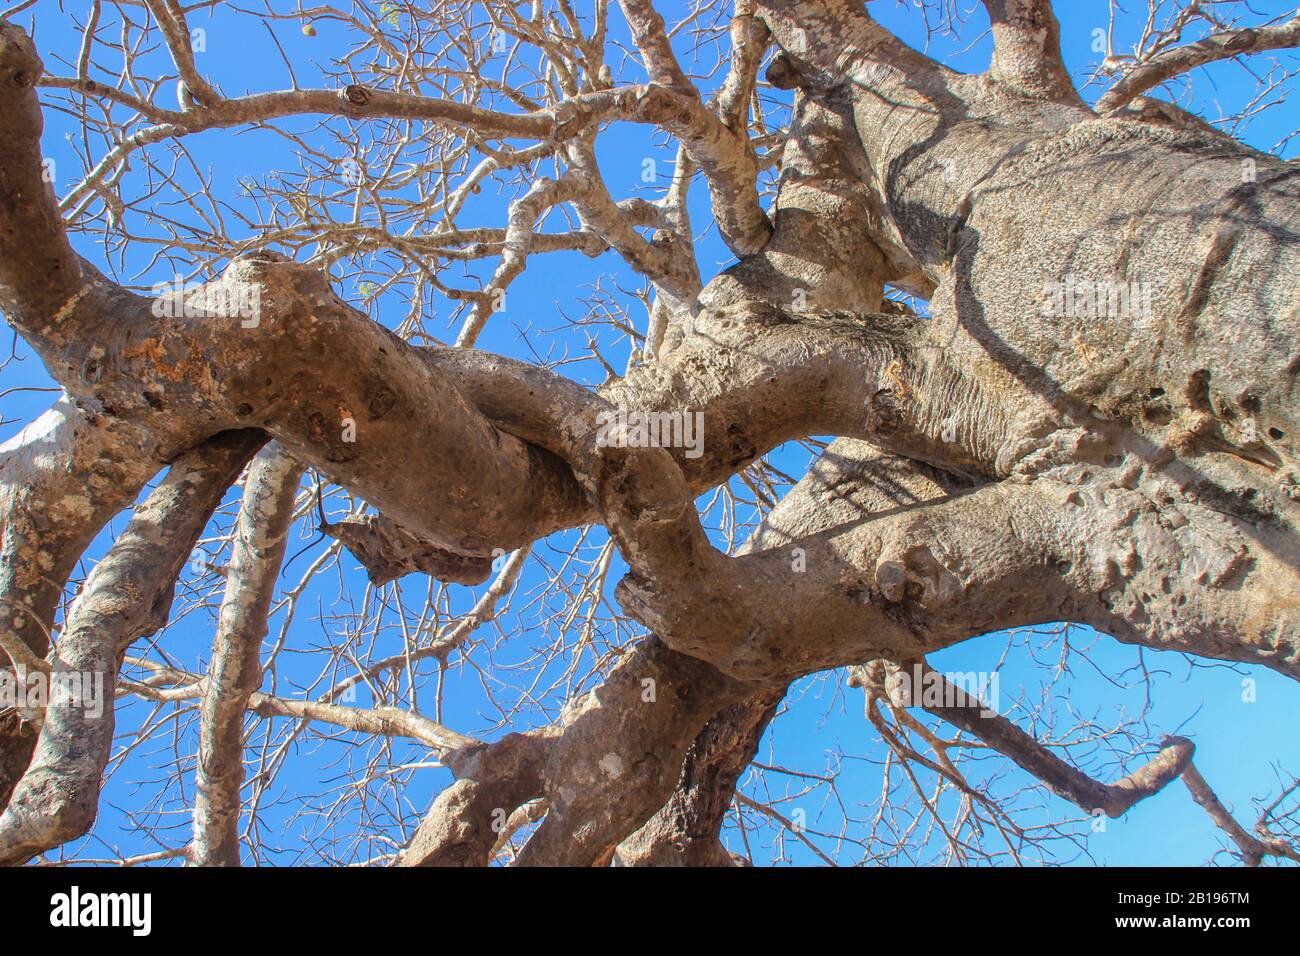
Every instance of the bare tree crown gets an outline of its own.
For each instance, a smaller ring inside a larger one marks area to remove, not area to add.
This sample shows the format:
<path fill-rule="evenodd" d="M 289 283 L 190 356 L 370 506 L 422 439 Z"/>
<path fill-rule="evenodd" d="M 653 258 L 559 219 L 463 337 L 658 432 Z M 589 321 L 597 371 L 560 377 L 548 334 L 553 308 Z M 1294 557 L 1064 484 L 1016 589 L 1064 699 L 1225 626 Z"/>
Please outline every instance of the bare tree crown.
<path fill-rule="evenodd" d="M 1146 723 L 1073 719 L 1050 705 L 1087 628 L 1121 643 L 1300 677 L 1300 303 L 1300 166 L 1246 144 L 1248 124 L 1292 92 L 1300 23 L 1294 4 L 1150 0 L 1149 15 L 1101 12 L 1080 74 L 1050 0 L 912 0 L 890 15 L 847 0 L 754 0 L 243 4 L 204 0 L 92 0 L 72 15 L 51 0 L 24 0 L 0 18 L 0 309 L 59 392 L 0 452 L 0 863 L 97 858 L 103 782 L 146 754 L 158 766 L 128 819 L 153 848 L 112 862 L 235 865 L 279 860 L 277 826 L 305 819 L 298 861 L 414 865 L 719 865 L 795 857 L 833 863 L 1026 861 L 1087 852 L 1086 833 L 1180 781 L 1242 863 L 1299 862 L 1300 782 L 1282 770 L 1248 824 L 1196 767 L 1192 739 Z M 861 694 L 881 765 L 875 803 L 762 751 L 770 726 L 811 681 Z M 969 683 L 928 658 L 993 631 L 1031 661 L 1059 656 L 1042 702 L 999 700 L 996 659 Z M 514 297 L 539 271 L 575 252 L 594 261 L 578 315 Z M 1192 85 L 1206 69 L 1252 69 L 1256 91 L 1236 116 L 1197 116 Z M 469 678 L 482 682 L 483 726 L 456 729 L 443 710 Z M 980 70 L 959 73 L 930 47 L 944 36 L 990 48 Z M 229 44 L 239 32 L 277 57 L 244 75 Z M 323 792 L 295 793 L 286 770 L 311 750 Z M 212 634 L 202 655 L 169 647 L 180 622 Z M 46 150 L 57 125 L 81 168 L 56 171 Z M 648 155 L 608 154 L 639 137 Z M 913 43 L 885 24 L 902 15 Z"/>

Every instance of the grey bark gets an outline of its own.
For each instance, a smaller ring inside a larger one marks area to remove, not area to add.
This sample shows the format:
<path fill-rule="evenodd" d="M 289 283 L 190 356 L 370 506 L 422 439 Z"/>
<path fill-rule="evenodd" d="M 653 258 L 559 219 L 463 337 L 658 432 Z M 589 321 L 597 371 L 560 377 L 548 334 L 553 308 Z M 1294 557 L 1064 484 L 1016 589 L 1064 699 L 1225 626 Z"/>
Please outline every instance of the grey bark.
<path fill-rule="evenodd" d="M 268 627 L 268 615 L 284 555 L 298 487 L 304 469 L 273 442 L 260 453 L 249 468 L 236 527 L 223 599 L 201 706 L 194 817 L 194 838 L 189 849 L 189 863 L 198 866 L 238 866 L 241 789 L 244 779 L 243 755 L 244 714 L 262 681 L 261 649 Z"/>
<path fill-rule="evenodd" d="M 224 493 L 265 438 L 254 431 L 222 435 L 178 460 L 93 570 L 69 612 L 65 627 L 54 651 L 53 672 L 93 676 L 103 694 L 96 708 L 88 698 L 51 698 L 29 765 L 0 816 L 0 865 L 17 864 L 86 833 L 95 819 L 102 773 L 108 762 L 113 739 L 115 690 L 121 659 L 131 644 L 166 624 L 176 578 Z"/>

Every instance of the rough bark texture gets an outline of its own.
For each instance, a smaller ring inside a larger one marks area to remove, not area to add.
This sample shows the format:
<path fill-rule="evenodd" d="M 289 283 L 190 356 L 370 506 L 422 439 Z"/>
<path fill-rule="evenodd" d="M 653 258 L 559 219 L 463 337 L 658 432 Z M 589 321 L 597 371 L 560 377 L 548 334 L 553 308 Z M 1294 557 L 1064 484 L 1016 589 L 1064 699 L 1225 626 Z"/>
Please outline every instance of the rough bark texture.
<path fill-rule="evenodd" d="M 678 784 L 662 807 L 637 831 L 618 846 L 616 860 L 621 866 L 733 866 L 736 862 L 719 840 L 723 819 L 730 810 L 738 779 L 753 759 L 763 735 L 786 689 L 776 688 L 755 694 L 720 711 L 704 728 L 687 752 Z"/>

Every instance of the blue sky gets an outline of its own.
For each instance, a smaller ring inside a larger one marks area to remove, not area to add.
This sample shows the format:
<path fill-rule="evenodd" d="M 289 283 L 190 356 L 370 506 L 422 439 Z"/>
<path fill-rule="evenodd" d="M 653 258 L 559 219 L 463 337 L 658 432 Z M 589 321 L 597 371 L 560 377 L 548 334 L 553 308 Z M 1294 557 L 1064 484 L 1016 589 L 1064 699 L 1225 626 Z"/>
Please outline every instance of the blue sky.
<path fill-rule="evenodd" d="M 1255 820 L 1252 801 L 1277 790 L 1278 769 L 1300 770 L 1296 685 L 1258 667 L 1196 666 L 1177 655 L 1138 651 L 1080 628 L 1036 634 L 986 635 L 931 658 L 936 668 L 987 672 L 1000 661 L 1000 707 L 1023 720 L 1017 700 L 1068 727 L 1082 718 L 1104 728 L 1135 719 L 1134 735 L 1153 744 L 1166 732 L 1188 735 L 1198 743 L 1197 766 L 1247 826 Z M 831 674 L 803 680 L 760 748 L 760 762 L 836 778 L 836 789 L 850 816 L 870 819 L 879 794 L 884 747 L 862 716 L 861 695 Z M 611 253 L 594 260 L 566 252 L 535 260 L 510 291 L 507 310 L 493 319 L 478 346 L 522 358 L 573 354 L 584 344 L 561 320 L 583 315 L 595 288 L 637 290 L 642 283 Z M 307 734 L 294 744 L 262 811 L 265 862 L 319 861 L 303 848 L 309 835 L 327 834 L 345 844 L 361 830 L 359 807 L 332 819 L 322 812 L 347 769 L 369 750 Z M 533 560 L 525 571 L 514 611 L 500 623 L 511 639 L 474 650 L 475 667 L 453 667 L 445 676 L 443 721 L 462 732 L 492 736 L 502 732 L 487 687 L 498 700 L 523 700 L 533 677 L 524 664 L 557 637 L 526 596 L 543 581 L 543 569 Z M 172 759 L 187 759 L 194 732 L 181 721 L 174 739 L 159 738 L 115 764 L 94 836 L 78 853 L 101 857 L 106 844 L 127 855 L 158 848 L 133 825 L 142 811 L 173 846 L 183 842 L 192 780 L 189 767 L 159 801 L 153 799 Z M 1221 845 L 1214 826 L 1176 785 L 1097 833 L 1083 821 L 1076 844 L 1057 846 L 1059 860 L 1114 864 L 1201 864 Z M 339 567 L 305 589 L 283 649 L 276 655 L 276 691 L 290 696 L 319 676 L 321 645 L 337 641 L 364 593 L 364 579 L 346 554 Z M 199 66 L 229 94 L 285 87 L 288 74 L 267 28 L 223 9 L 191 21 L 207 32 Z M 231 130 L 202 133 L 187 144 L 217 195 L 235 203 L 244 177 L 260 179 L 299 163 L 287 141 L 261 131 Z M 609 128 L 599 140 L 599 159 L 615 199 L 639 194 L 644 158 L 655 158 L 663 182 L 673 163 L 671 146 L 650 130 L 627 124 Z M 417 766 L 373 782 L 366 788 L 366 810 L 381 822 L 398 810 L 416 814 L 450 777 L 445 770 Z M 786 816 L 801 810 L 811 829 L 835 832 L 844 824 L 838 802 L 824 789 L 797 797 L 801 779 L 771 772 L 747 780 L 747 794 L 786 797 L 776 807 Z M 1224 64 L 1198 74 L 1190 104 L 1211 120 L 1235 112 L 1255 95 L 1256 77 L 1238 65 Z M 316 64 L 339 52 L 346 39 L 337 25 L 319 21 L 315 37 L 304 36 L 295 22 L 278 22 L 273 30 L 303 86 L 320 82 Z M 77 53 L 82 17 L 50 0 L 34 7 L 38 46 L 51 71 L 66 74 Z M 1096 30 L 1107 27 L 1101 2 L 1057 2 L 1066 61 L 1079 76 L 1100 58 L 1092 49 Z M 171 658 L 197 670 L 205 664 L 215 619 L 210 606 L 183 614 L 156 641 Z M 78 179 L 77 127 L 56 110 L 47 110 L 45 154 L 54 161 L 56 192 L 65 193 Z M 976 14 L 958 41 L 936 36 L 929 51 L 957 69 L 980 70 L 990 49 Z M 701 270 L 707 278 L 732 260 L 709 223 L 707 197 L 698 183 L 691 196 Z M 21 390 L 0 398 L 0 438 L 8 438 L 49 404 L 50 394 Z M 1241 133 L 1249 144 L 1269 150 L 1294 129 L 1295 111 L 1282 106 L 1259 117 Z M 1039 789 L 1019 794 L 1023 823 L 1076 819 L 1080 812 Z M 143 287 L 172 277 L 172 265 L 151 261 L 152 250 L 129 249 L 117 277 Z M 816 862 L 809 850 L 772 827 L 757 826 L 749 840 L 760 863 L 780 839 L 788 862 Z M 50 386 L 37 360 L 19 343 L 19 360 L 4 369 L 3 389 Z M 916 13 L 891 1 L 871 4 L 875 16 L 914 44 L 923 42 Z M 399 616 L 389 608 L 362 644 L 376 658 L 401 649 Z M 1114 757 L 1105 740 L 1071 751 L 1108 780 L 1118 774 Z M 468 211 L 463 223 L 499 225 L 504 219 L 500 200 L 487 188 Z M 401 288 L 369 304 L 375 318 L 393 325 L 407 311 Z M 431 301 L 429 331 L 449 342 L 456 335 L 450 302 Z M 797 477 L 807 465 L 807 452 L 796 444 L 774 453 L 774 464 Z M 197 592 L 213 593 L 213 581 L 187 570 L 177 608 L 187 609 Z M 168 715 L 138 703 L 123 708 L 120 732 Z M 605 606 L 598 611 L 595 644 L 628 640 Z M 579 534 L 570 531 L 537 548 L 537 557 L 555 566 Z M 563 372 L 594 386 L 604 377 L 595 361 L 564 365 Z M 464 611 L 482 590 L 451 586 L 444 593 L 448 609 Z M 621 368 L 631 345 L 607 332 L 600 339 L 606 357 Z M 1009 794 L 1033 782 L 1004 765 L 993 792 Z M 400 742 L 392 747 L 393 764 L 424 763 L 428 754 Z M 295 560 L 283 579 L 289 587 L 320 551 L 319 544 Z M 352 276 L 340 278 L 339 293 L 360 304 L 366 288 Z M 283 124 L 323 147 L 314 119 Z M 428 582 L 415 575 L 401 583 L 418 608 Z M 104 265 L 104 250 L 84 235 L 77 246 L 91 261 Z M 590 561 L 606 539 L 597 529 L 579 553 Z M 311 543 L 311 528 L 304 522 L 291 543 L 291 553 Z M 1258 12 L 1294 12 L 1294 3 L 1255 2 Z M 362 858 L 385 850 L 369 836 L 357 852 Z M 160 76 L 171 68 L 164 56 L 146 60 Z M 1072 649 L 1063 672 L 1056 669 L 1066 637 Z M 554 694 L 531 712 L 533 721 L 558 701 Z M 607 579 L 609 593 L 622 571 L 616 558 Z M 1137 29 L 1131 20 L 1116 31 L 1120 43 Z M 268 641 L 276 642 L 283 617 L 276 617 Z M 1287 159 L 1298 154 L 1294 139 L 1281 152 Z M 89 555 L 101 554 L 112 528 Z M 658 4 L 670 18 L 678 3 Z M 232 490 L 225 517 L 238 500 Z M 855 859 L 847 844 L 841 861 Z M 294 802 L 308 794 L 307 810 Z"/>

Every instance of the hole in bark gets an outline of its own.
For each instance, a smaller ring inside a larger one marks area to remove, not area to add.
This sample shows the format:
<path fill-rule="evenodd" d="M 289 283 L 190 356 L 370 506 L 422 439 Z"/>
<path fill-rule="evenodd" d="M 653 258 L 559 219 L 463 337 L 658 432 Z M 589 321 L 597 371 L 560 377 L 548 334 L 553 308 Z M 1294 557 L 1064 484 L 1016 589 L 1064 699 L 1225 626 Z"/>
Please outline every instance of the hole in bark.
<path fill-rule="evenodd" d="M 1165 389 L 1158 387 L 1152 387 L 1149 392 L 1149 396 L 1152 398 L 1157 398 L 1162 397 L 1165 393 Z"/>
<path fill-rule="evenodd" d="M 397 395 L 393 390 L 381 384 L 369 399 L 368 408 L 371 418 L 375 420 L 380 419 L 392 409 L 397 401 Z"/>
<path fill-rule="evenodd" d="M 1275 427 L 1271 427 L 1268 431 L 1269 436 L 1274 439 L 1277 440 L 1284 438 L 1285 434 L 1283 431 Z"/>

